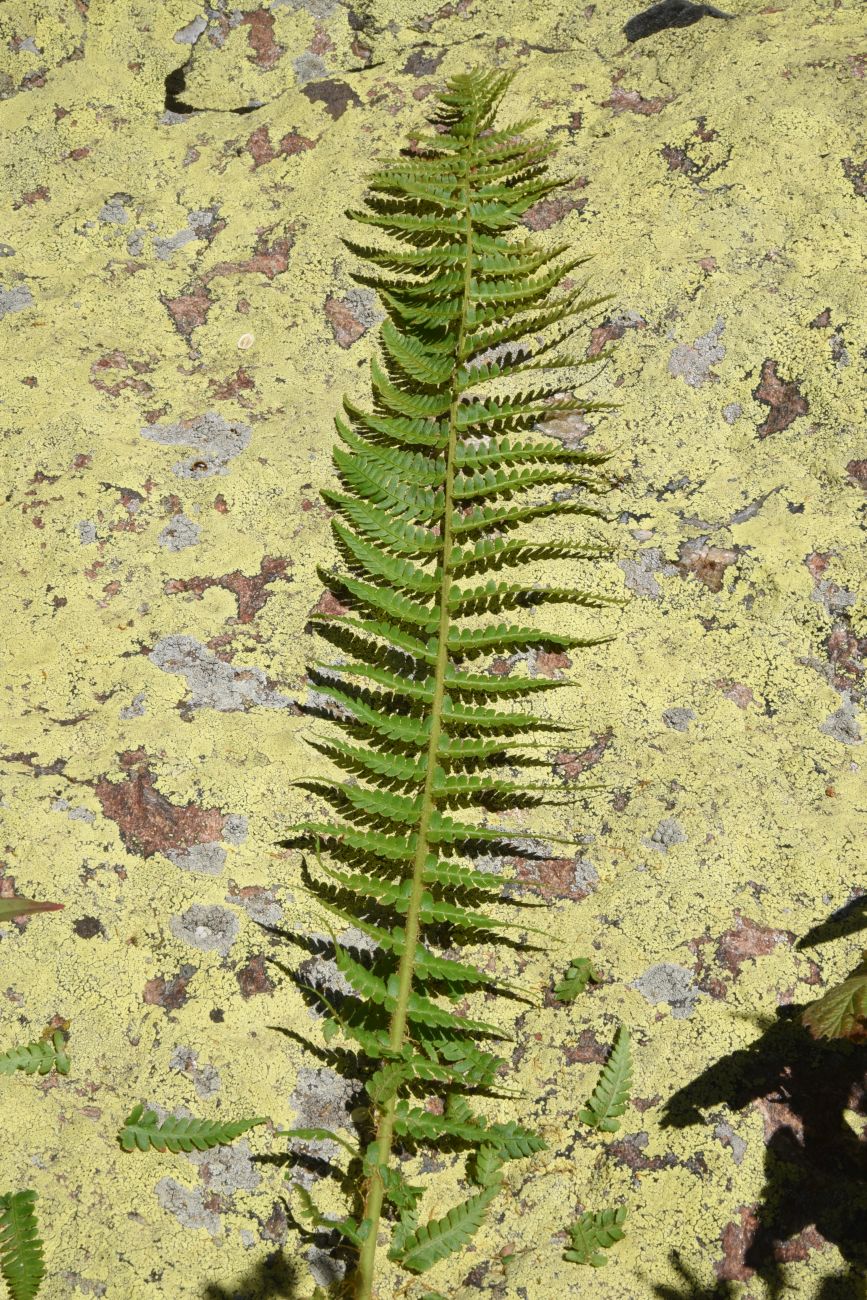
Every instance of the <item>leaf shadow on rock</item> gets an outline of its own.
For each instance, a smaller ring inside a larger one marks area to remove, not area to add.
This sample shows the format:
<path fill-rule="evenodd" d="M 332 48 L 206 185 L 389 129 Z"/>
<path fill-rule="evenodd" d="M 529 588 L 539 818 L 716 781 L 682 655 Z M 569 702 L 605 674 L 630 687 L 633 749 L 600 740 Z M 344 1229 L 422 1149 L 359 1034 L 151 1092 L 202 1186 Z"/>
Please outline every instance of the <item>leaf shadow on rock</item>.
<path fill-rule="evenodd" d="M 740 1284 L 729 1280 L 720 1280 L 714 1285 L 704 1285 L 698 1274 L 686 1265 L 677 1251 L 670 1252 L 670 1261 L 683 1285 L 658 1283 L 652 1284 L 652 1294 L 659 1300 L 735 1300 L 741 1290 Z M 853 1268 L 834 1276 L 821 1279 L 811 1300 L 854 1300 L 864 1295 L 863 1279 L 859 1290 L 860 1271 Z M 791 1288 L 771 1284 L 768 1293 L 772 1300 L 782 1296 L 787 1289 L 791 1295 Z"/>
<path fill-rule="evenodd" d="M 754 1103 L 763 1115 L 765 1131 L 765 1180 L 738 1266 L 743 1275 L 757 1274 L 775 1296 L 786 1286 L 785 1265 L 804 1259 L 809 1248 L 821 1248 L 819 1240 L 806 1243 L 795 1240 L 808 1229 L 836 1246 L 856 1278 L 867 1265 L 867 1242 L 863 1228 L 867 1215 L 867 1146 L 846 1122 L 845 1110 L 867 1117 L 867 1059 L 863 1047 L 839 1040 L 815 1040 L 800 1022 L 801 1004 L 785 1006 L 752 1044 L 723 1056 L 668 1099 L 663 1114 L 663 1127 L 684 1128 L 707 1123 L 701 1110 L 723 1103 L 734 1112 Z M 825 1293 L 828 1300 L 835 1294 L 832 1288 Z"/>
<path fill-rule="evenodd" d="M 287 1258 L 281 1249 L 258 1260 L 239 1280 L 227 1285 L 217 1282 L 208 1282 L 201 1294 L 201 1300 L 296 1300 L 299 1295 L 298 1284 L 300 1280 L 298 1268 Z"/>

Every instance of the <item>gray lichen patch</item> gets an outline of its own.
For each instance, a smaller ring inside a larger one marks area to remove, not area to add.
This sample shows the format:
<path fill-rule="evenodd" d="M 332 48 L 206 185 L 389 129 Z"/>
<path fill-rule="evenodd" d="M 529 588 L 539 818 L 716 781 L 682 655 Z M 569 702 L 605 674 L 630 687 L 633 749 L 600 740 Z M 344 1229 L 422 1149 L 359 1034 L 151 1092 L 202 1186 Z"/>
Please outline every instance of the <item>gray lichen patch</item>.
<path fill-rule="evenodd" d="M 104 224 L 112 224 L 121 225 L 126 224 L 129 218 L 125 207 L 133 202 L 133 197 L 125 193 L 116 193 L 108 200 L 97 215 L 97 219 Z"/>
<path fill-rule="evenodd" d="M 169 261 L 175 252 L 189 243 L 195 241 L 198 237 L 194 230 L 187 228 L 170 237 L 158 237 L 154 239 L 154 251 L 160 260 Z"/>
<path fill-rule="evenodd" d="M 185 1228 L 206 1228 L 213 1238 L 219 1235 L 221 1227 L 220 1215 L 205 1207 L 205 1189 L 201 1187 L 187 1188 L 173 1179 L 167 1177 L 160 1180 L 155 1187 L 155 1194 L 161 1207 L 173 1215 Z"/>
<path fill-rule="evenodd" d="M 671 846 L 687 842 L 687 835 L 675 818 L 666 818 L 661 821 L 654 831 L 649 840 L 642 841 L 649 846 L 666 853 Z"/>
<path fill-rule="evenodd" d="M 619 561 L 619 566 L 624 573 L 627 588 L 640 596 L 652 599 L 658 599 L 662 592 L 655 575 L 670 576 L 677 573 L 676 566 L 665 561 L 662 550 L 658 548 L 648 548 L 638 552 L 633 559 Z"/>
<path fill-rule="evenodd" d="M 696 718 L 695 712 L 689 707 L 674 706 L 663 710 L 662 717 L 665 725 L 671 729 L 681 732 L 687 732 L 690 722 Z"/>
<path fill-rule="evenodd" d="M 171 425 L 154 424 L 141 429 L 141 435 L 151 441 L 167 445 L 189 446 L 195 449 L 195 454 L 173 466 L 173 472 L 180 477 L 197 479 L 228 474 L 230 461 L 237 456 L 249 445 L 251 438 L 251 427 L 240 421 L 229 421 L 217 412 L 209 411 L 200 416 Z"/>
<path fill-rule="evenodd" d="M 160 533 L 158 539 L 159 545 L 169 551 L 176 552 L 199 544 L 201 533 L 200 525 L 181 514 L 173 517 Z"/>
<path fill-rule="evenodd" d="M 34 305 L 34 299 L 28 285 L 18 284 L 7 290 L 0 287 L 0 320 L 6 315 L 24 310 Z"/>
<path fill-rule="evenodd" d="M 319 1127 L 339 1130 L 351 1128 L 349 1113 L 354 1104 L 358 1085 L 326 1067 L 317 1068 L 303 1067 L 298 1072 L 295 1089 L 289 1099 L 289 1105 L 296 1112 L 292 1127 Z"/>
<path fill-rule="evenodd" d="M 729 1122 L 723 1119 L 714 1126 L 713 1134 L 722 1144 L 731 1150 L 732 1157 L 736 1165 L 741 1165 L 747 1148 L 747 1142 L 736 1133 Z"/>
<path fill-rule="evenodd" d="M 298 1073 L 295 1089 L 288 1101 L 296 1113 L 291 1127 L 355 1131 L 348 1114 L 357 1101 L 357 1085 L 327 1068 L 302 1067 Z M 329 1161 L 339 1154 L 341 1148 L 334 1141 L 297 1139 L 292 1139 L 293 1149 Z M 309 1189 L 313 1184 L 315 1176 L 300 1163 L 292 1171 L 291 1180 Z"/>
<path fill-rule="evenodd" d="M 185 1075 L 193 1081 L 198 1096 L 204 1100 L 219 1092 L 221 1085 L 220 1075 L 214 1066 L 208 1063 L 199 1064 L 197 1051 L 185 1046 L 178 1046 L 172 1054 L 169 1061 L 169 1068 Z"/>
<path fill-rule="evenodd" d="M 146 692 L 139 692 L 134 696 L 130 705 L 119 709 L 119 716 L 121 719 L 128 720 L 145 715 L 147 711 L 145 702 L 147 698 Z"/>
<path fill-rule="evenodd" d="M 725 328 L 725 321 L 720 317 L 708 333 L 696 339 L 694 344 L 678 344 L 674 349 L 668 362 L 668 370 L 671 375 L 683 378 L 688 385 L 697 388 L 711 380 L 719 379 L 711 370 L 711 366 L 725 357 L 725 349 L 719 340 Z"/>
<path fill-rule="evenodd" d="M 250 1144 L 245 1138 L 231 1145 L 221 1146 L 208 1152 L 191 1152 L 188 1157 L 191 1163 L 199 1167 L 202 1182 L 211 1190 L 231 1194 L 238 1190 L 255 1191 L 261 1182 L 261 1175 L 252 1161 Z"/>
<path fill-rule="evenodd" d="M 184 27 L 178 30 L 173 37 L 174 43 L 193 45 L 208 26 L 208 19 L 204 16 L 200 15 L 194 19 Z"/>
<path fill-rule="evenodd" d="M 210 650 L 192 637 L 180 635 L 171 635 L 160 639 L 147 658 L 158 668 L 167 673 L 177 673 L 185 678 L 190 695 L 186 705 L 189 709 L 210 708 L 222 712 L 243 711 L 252 707 L 285 708 L 291 706 L 292 701 L 269 688 L 263 670 L 257 667 L 237 667 L 221 660 Z"/>
<path fill-rule="evenodd" d="M 173 916 L 170 921 L 171 933 L 178 939 L 193 946 L 202 951 L 216 951 L 225 957 L 228 953 L 238 934 L 240 926 L 239 919 L 235 913 L 217 905 L 194 904 L 179 916 Z"/>
<path fill-rule="evenodd" d="M 632 983 L 631 987 L 637 989 L 647 1001 L 654 1004 L 665 1003 L 670 1007 L 673 1017 L 678 1019 L 691 1017 L 696 1003 L 702 992 L 694 987 L 692 971 L 673 963 L 660 963 L 650 967 L 644 974 Z"/>
<path fill-rule="evenodd" d="M 845 694 L 839 708 L 820 724 L 819 730 L 841 743 L 851 745 L 863 743 L 856 707 L 849 695 Z"/>
<path fill-rule="evenodd" d="M 230 814 L 224 819 L 223 830 L 223 840 L 234 845 L 242 845 L 248 837 L 249 825 L 247 816 L 239 814 Z"/>
<path fill-rule="evenodd" d="M 193 845 L 184 850 L 169 850 L 166 855 L 175 865 L 184 870 L 205 875 L 219 875 L 225 866 L 226 858 L 226 850 L 220 842 L 210 842 Z"/>
<path fill-rule="evenodd" d="M 305 52 L 293 60 L 293 66 L 298 84 L 302 86 L 314 81 L 327 77 L 328 73 L 327 65 L 319 55 L 309 52 Z"/>

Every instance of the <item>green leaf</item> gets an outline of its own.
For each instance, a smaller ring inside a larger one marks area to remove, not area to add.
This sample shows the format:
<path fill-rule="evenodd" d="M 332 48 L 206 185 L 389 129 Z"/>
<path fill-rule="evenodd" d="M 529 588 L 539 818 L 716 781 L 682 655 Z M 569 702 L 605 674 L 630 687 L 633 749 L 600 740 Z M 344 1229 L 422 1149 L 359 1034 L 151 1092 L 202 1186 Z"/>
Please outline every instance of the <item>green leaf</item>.
<path fill-rule="evenodd" d="M 402 1243 L 399 1252 L 389 1251 L 389 1258 L 398 1259 L 405 1269 L 420 1274 L 468 1243 L 481 1225 L 487 1208 L 498 1190 L 498 1185 L 494 1184 L 452 1209 L 440 1220 L 432 1221 L 421 1227 Z"/>
<path fill-rule="evenodd" d="M 464 1095 L 480 1089 L 503 1098 L 504 1062 L 477 1042 L 507 1037 L 494 1023 L 456 1014 L 449 1006 L 471 990 L 527 992 L 493 976 L 489 957 L 475 966 L 438 953 L 441 946 L 515 930 L 515 949 L 544 931 L 525 924 L 527 901 L 512 898 L 504 873 L 482 870 L 485 854 L 525 855 L 527 840 L 573 843 L 539 835 L 519 819 L 488 816 L 553 802 L 548 786 L 528 783 L 514 769 L 550 764 L 551 739 L 530 739 L 532 733 L 564 730 L 561 712 L 499 707 L 567 683 L 538 674 L 534 651 L 584 649 L 611 639 L 596 619 L 587 631 L 549 609 L 554 632 L 535 624 L 538 607 L 559 604 L 593 612 L 623 602 L 592 591 L 584 572 L 538 576 L 547 563 L 608 557 L 611 549 L 580 533 L 582 521 L 608 518 L 595 501 L 613 485 L 601 470 L 610 453 L 564 447 L 551 422 L 565 415 L 614 409 L 576 395 L 579 368 L 595 363 L 578 333 L 584 315 L 612 295 L 592 299 L 585 283 L 562 283 L 587 258 L 520 229 L 526 211 L 559 184 L 546 170 L 554 144 L 522 138 L 534 122 L 497 123 L 494 116 L 511 75 L 479 69 L 451 77 L 435 114 L 436 130 L 400 156 L 378 164 L 362 210 L 348 214 L 367 230 L 347 247 L 364 262 L 353 278 L 376 291 L 387 315 L 370 363 L 369 409 L 346 397 L 333 461 L 341 489 L 324 493 L 343 567 L 322 576 L 348 611 L 311 616 L 314 628 L 339 651 L 339 662 L 310 674 L 310 704 L 344 740 L 317 737 L 310 743 L 344 774 L 339 782 L 311 771 L 297 784 L 328 801 L 337 820 L 305 813 L 288 834 L 316 845 L 318 867 L 310 886 L 324 908 L 375 945 L 369 956 L 334 939 L 335 964 L 349 987 L 334 1002 L 318 989 L 326 1043 L 342 1032 L 354 1053 L 367 1057 L 365 1121 L 374 1125 L 362 1172 L 398 1211 L 390 1255 L 419 1273 L 464 1244 L 478 1227 L 506 1160 L 527 1157 L 545 1144 L 513 1121 L 491 1124 L 474 1116 Z M 461 1142 L 473 1151 L 467 1168 L 477 1193 L 442 1219 L 419 1226 L 420 1189 L 405 1183 L 390 1155 L 393 1134 L 403 1144 Z M 307 1197 L 307 1217 L 315 1226 L 335 1228 L 356 1245 L 369 1233 L 358 1270 L 367 1294 L 377 1294 L 369 1276 L 378 1223 L 325 1220 Z M 614 1125 L 623 1088 L 605 1092 L 623 1050 L 618 1042 L 594 1097 L 593 1122 Z M 500 663 L 472 671 L 466 661 L 493 654 L 527 659 L 526 666 L 504 673 Z M 572 997 L 594 974 L 575 963 L 558 989 Z M 547 518 L 551 540 L 524 537 L 525 526 Z M 486 899 L 508 922 L 479 909 Z M 428 1103 L 438 1096 L 446 1103 L 440 1115 Z M 511 624 L 504 614 L 528 609 Z"/>
<path fill-rule="evenodd" d="M 38 1073 L 45 1076 L 53 1067 L 58 1074 L 66 1075 L 69 1071 L 69 1060 L 65 1050 L 66 1040 L 62 1030 L 54 1030 L 52 1038 L 9 1049 L 0 1056 L 0 1075 L 9 1075 L 19 1070 L 29 1074 Z"/>
<path fill-rule="evenodd" d="M 243 1133 L 256 1126 L 267 1122 L 265 1116 L 226 1121 L 213 1121 L 194 1118 L 167 1116 L 160 1125 L 156 1112 L 146 1110 L 140 1102 L 127 1117 L 118 1135 L 122 1147 L 125 1151 L 154 1149 L 161 1152 L 168 1150 L 175 1152 L 205 1151 L 231 1142 Z"/>
<path fill-rule="evenodd" d="M 867 953 L 865 958 L 846 980 L 830 989 L 820 998 L 808 1005 L 802 1014 L 802 1021 L 814 1038 L 845 1039 L 860 1043 L 867 1041 Z"/>
<path fill-rule="evenodd" d="M 585 1212 L 568 1229 L 571 1240 L 571 1248 L 565 1251 L 564 1258 L 569 1261 L 599 1267 L 607 1265 L 609 1259 L 601 1252 L 622 1239 L 625 1234 L 622 1227 L 628 1212 L 626 1206 L 595 1212 Z"/>
<path fill-rule="evenodd" d="M 37 1294 L 45 1273 L 43 1243 L 39 1237 L 35 1212 L 36 1192 L 31 1190 L 24 1190 L 0 1196 L 0 1270 L 11 1300 L 32 1300 Z"/>
<path fill-rule="evenodd" d="M 588 1125 L 603 1132 L 612 1133 L 619 1129 L 619 1117 L 624 1113 L 629 1101 L 629 1094 L 632 1083 L 632 1063 L 629 1031 L 622 1025 L 617 1030 L 609 1059 L 604 1066 L 587 1106 L 579 1111 L 579 1118 Z"/>
<path fill-rule="evenodd" d="M 51 902 L 39 902 L 21 896 L 0 899 L 0 923 L 22 916 L 64 909 L 64 904 Z"/>
<path fill-rule="evenodd" d="M 589 982 L 599 982 L 599 977 L 590 960 L 582 957 L 573 959 L 563 979 L 554 989 L 554 995 L 560 1002 L 569 1002 L 574 1000 L 586 987 Z"/>

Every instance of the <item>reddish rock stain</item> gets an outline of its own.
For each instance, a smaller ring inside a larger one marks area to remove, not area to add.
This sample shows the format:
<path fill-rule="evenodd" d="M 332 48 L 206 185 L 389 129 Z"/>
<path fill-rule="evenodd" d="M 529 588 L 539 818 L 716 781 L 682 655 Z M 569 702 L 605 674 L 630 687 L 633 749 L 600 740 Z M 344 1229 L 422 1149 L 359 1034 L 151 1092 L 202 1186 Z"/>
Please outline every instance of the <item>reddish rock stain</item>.
<path fill-rule="evenodd" d="M 779 930 L 768 927 L 736 913 L 736 919 L 733 927 L 720 936 L 716 952 L 717 959 L 733 976 L 738 977 L 744 961 L 771 954 L 780 943 L 792 943 L 796 936 L 790 931 Z"/>
<path fill-rule="evenodd" d="M 239 569 L 220 576 L 196 576 L 185 579 L 170 579 L 164 587 L 165 594 L 191 593 L 200 599 L 205 591 L 213 587 L 220 587 L 230 592 L 236 597 L 238 609 L 238 623 L 249 624 L 264 606 L 272 592 L 268 589 L 270 584 L 280 579 L 288 581 L 287 571 L 291 566 L 289 560 L 283 557 L 265 556 L 261 559 L 259 574 L 245 575 Z M 215 508 L 222 508 L 215 503 Z"/>
<path fill-rule="evenodd" d="M 120 754 L 120 764 L 129 773 L 123 781 L 114 782 L 103 776 L 92 786 L 105 816 L 117 824 L 121 840 L 128 849 L 146 858 L 158 853 L 187 849 L 195 844 L 212 843 L 222 838 L 223 814 L 218 808 L 204 809 L 192 803 L 175 805 L 157 790 L 145 751 L 140 749 Z"/>
<path fill-rule="evenodd" d="M 808 413 L 809 404 L 799 391 L 796 383 L 782 380 L 777 373 L 778 363 L 772 359 L 765 359 L 762 365 L 760 382 L 751 393 L 755 400 L 769 406 L 770 411 L 766 419 L 757 429 L 758 436 L 763 439 L 773 433 L 785 430 L 799 417 Z"/>

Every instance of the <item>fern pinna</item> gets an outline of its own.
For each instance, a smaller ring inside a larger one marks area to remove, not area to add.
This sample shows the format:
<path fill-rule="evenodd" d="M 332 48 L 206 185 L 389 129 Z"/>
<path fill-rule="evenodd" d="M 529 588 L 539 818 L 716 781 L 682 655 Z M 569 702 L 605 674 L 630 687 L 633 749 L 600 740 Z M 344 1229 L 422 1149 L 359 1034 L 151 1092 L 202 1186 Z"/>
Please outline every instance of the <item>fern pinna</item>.
<path fill-rule="evenodd" d="M 320 632 L 352 657 L 313 670 L 321 712 L 345 733 L 314 742 L 351 780 L 302 782 L 333 805 L 341 820 L 313 819 L 291 827 L 289 843 L 313 846 L 321 873 L 315 887 L 332 914 L 373 940 L 374 957 L 363 961 L 334 939 L 336 965 L 356 994 L 326 1004 L 326 1038 L 341 1033 L 371 1063 L 366 1085 L 371 1140 L 361 1156 L 360 1218 L 333 1223 L 306 1206 L 314 1224 L 336 1226 L 359 1250 L 351 1285 L 358 1300 L 371 1296 L 383 1206 L 396 1221 L 388 1257 L 420 1272 L 467 1242 L 500 1184 L 502 1164 L 543 1148 L 543 1141 L 515 1122 L 489 1123 L 474 1112 L 466 1093 L 491 1094 L 504 1065 L 486 1040 L 506 1037 L 492 1023 L 448 1010 L 437 1000 L 498 988 L 490 973 L 435 949 L 530 925 L 506 922 L 478 907 L 500 899 L 503 880 L 472 860 L 480 855 L 533 853 L 511 833 L 483 822 L 490 807 L 529 807 L 543 802 L 542 786 L 506 779 L 525 749 L 547 748 L 525 738 L 557 728 L 547 719 L 498 705 L 563 684 L 535 673 L 535 652 L 595 646 L 609 637 L 548 631 L 515 611 L 565 603 L 595 610 L 615 601 L 572 587 L 519 580 L 521 565 L 598 557 L 607 551 L 571 540 L 565 526 L 569 516 L 604 517 L 592 499 L 608 487 L 595 468 L 609 458 L 534 432 L 548 419 L 608 407 L 572 396 L 575 368 L 589 363 L 563 349 L 579 327 L 578 317 L 599 302 L 564 277 L 587 258 L 569 257 L 567 247 L 511 236 L 529 208 L 561 183 L 545 176 L 552 145 L 524 139 L 533 121 L 494 128 L 496 109 L 512 77 L 477 70 L 450 80 L 429 133 L 371 178 L 366 210 L 348 214 L 377 234 L 376 245 L 346 243 L 377 271 L 355 277 L 377 290 L 387 313 L 371 368 L 372 411 L 345 398 L 334 458 L 342 489 L 325 494 L 345 569 L 325 578 L 345 612 L 316 620 Z M 443 1218 L 421 1226 L 417 1205 L 423 1189 L 408 1185 L 395 1165 L 394 1152 L 424 1141 L 469 1147 L 473 1194 Z M 532 676 L 494 675 L 473 662 L 492 654 L 528 660 Z M 527 541 L 518 526 L 552 515 L 564 524 L 555 540 Z"/>

